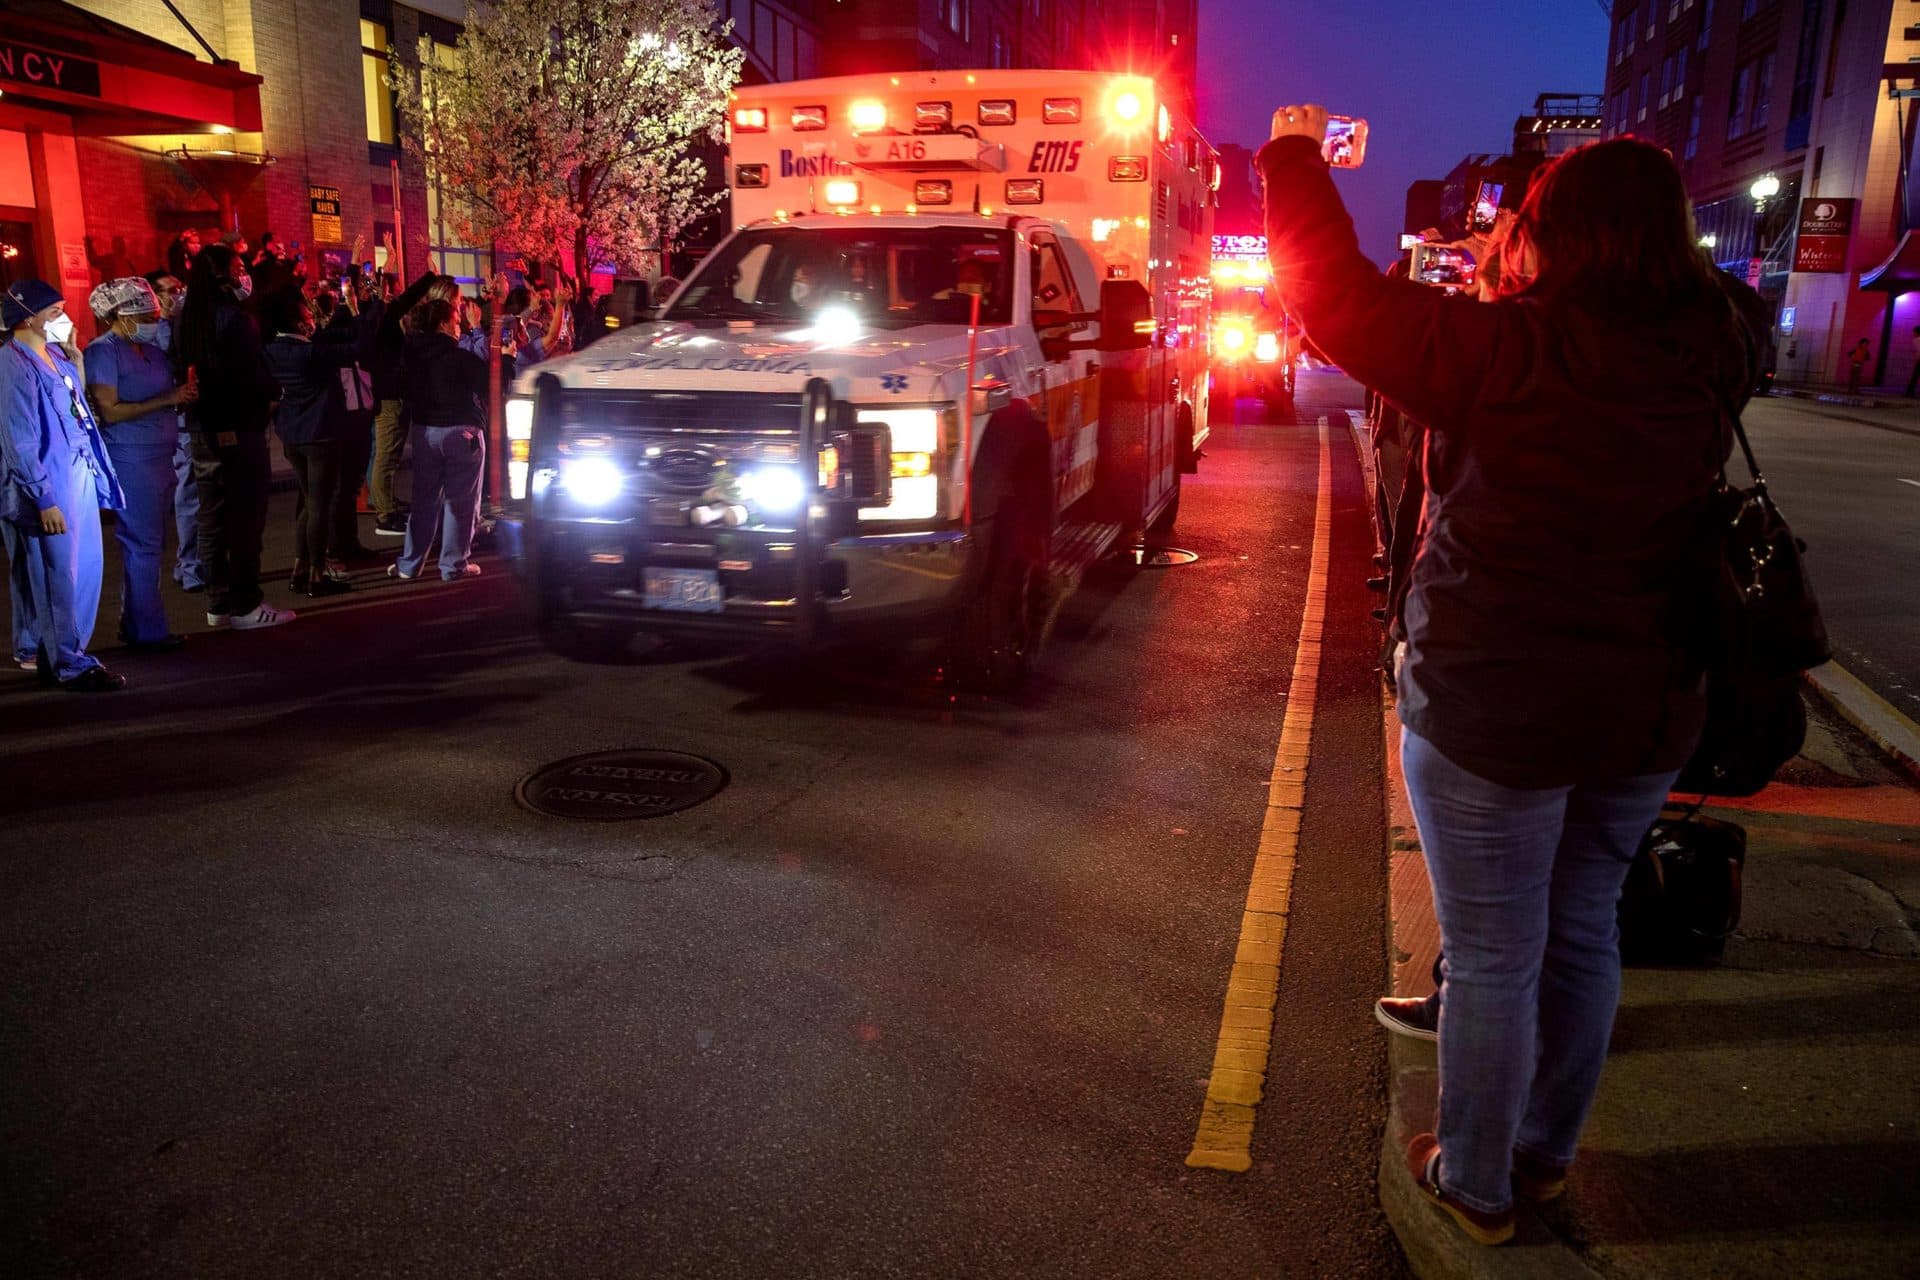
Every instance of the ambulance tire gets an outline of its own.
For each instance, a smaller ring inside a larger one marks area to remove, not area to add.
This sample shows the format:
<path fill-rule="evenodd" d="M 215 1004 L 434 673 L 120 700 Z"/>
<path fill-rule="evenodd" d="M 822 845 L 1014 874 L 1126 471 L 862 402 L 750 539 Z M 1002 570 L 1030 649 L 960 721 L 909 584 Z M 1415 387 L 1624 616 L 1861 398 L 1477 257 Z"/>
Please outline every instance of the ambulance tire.
<path fill-rule="evenodd" d="M 1176 470 L 1174 481 L 1174 491 L 1172 497 L 1148 529 L 1149 537 L 1155 539 L 1163 538 L 1171 535 L 1179 515 L 1183 487 L 1180 473 Z"/>
<path fill-rule="evenodd" d="M 618 663 L 627 657 L 635 634 L 632 629 L 615 624 L 591 623 L 572 618 L 545 608 L 537 610 L 536 631 L 541 643 L 552 652 L 571 661 L 600 664 Z"/>
<path fill-rule="evenodd" d="M 968 691 L 992 695 L 1016 694 L 1032 675 L 1044 637 L 1050 586 L 1047 550 L 1049 534 L 1038 503 L 1009 494 L 1002 499 L 990 523 L 986 565 L 981 583 L 958 615 L 949 647 L 949 657 L 955 685 Z"/>

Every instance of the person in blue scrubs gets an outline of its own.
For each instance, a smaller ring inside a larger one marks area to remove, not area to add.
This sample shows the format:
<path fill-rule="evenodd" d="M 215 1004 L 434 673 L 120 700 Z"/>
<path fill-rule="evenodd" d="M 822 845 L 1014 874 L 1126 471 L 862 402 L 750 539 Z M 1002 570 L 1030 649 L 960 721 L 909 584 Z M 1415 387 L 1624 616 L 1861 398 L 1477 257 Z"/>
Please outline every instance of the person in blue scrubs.
<path fill-rule="evenodd" d="M 0 322 L 11 338 L 0 350 L 0 523 L 6 526 L 10 579 L 17 593 L 31 600 L 37 669 L 42 679 L 73 692 L 106 692 L 126 687 L 125 677 L 109 672 L 86 648 L 96 620 L 103 567 L 100 508 L 122 509 L 125 499 L 82 387 L 77 351 L 71 347 L 72 327 L 59 292 L 42 280 L 26 280 L 7 286 L 0 300 Z"/>
<path fill-rule="evenodd" d="M 173 458 L 174 488 L 172 504 L 177 541 L 175 559 L 171 572 L 172 579 L 190 594 L 204 591 L 198 546 L 198 490 L 194 479 L 190 445 L 191 438 L 183 415 L 178 415 L 178 436 Z M 157 346 L 171 357 L 174 325 L 182 311 L 186 296 L 185 286 L 178 277 L 164 270 L 147 273 L 144 278 L 152 286 L 161 310 Z"/>
<path fill-rule="evenodd" d="M 197 384 L 177 385 L 166 354 L 159 345 L 161 314 L 158 300 L 146 279 L 131 276 L 106 282 L 92 290 L 88 304 L 106 331 L 85 349 L 86 385 L 127 503 L 114 525 L 122 555 L 120 638 L 135 652 L 164 652 L 180 648 L 185 640 L 169 631 L 159 582 L 166 524 L 174 488 L 173 460 L 178 438 L 177 408 L 197 398 Z"/>

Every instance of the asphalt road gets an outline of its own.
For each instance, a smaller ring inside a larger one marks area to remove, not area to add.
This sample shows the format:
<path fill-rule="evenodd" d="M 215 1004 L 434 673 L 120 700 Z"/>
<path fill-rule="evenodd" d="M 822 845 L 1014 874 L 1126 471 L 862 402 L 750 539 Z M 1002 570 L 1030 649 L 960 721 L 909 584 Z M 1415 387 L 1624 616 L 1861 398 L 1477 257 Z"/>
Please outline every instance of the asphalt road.
<path fill-rule="evenodd" d="M 1797 534 L 1809 544 L 1808 561 L 1838 661 L 1909 717 L 1920 720 L 1920 401 L 1879 409 L 1859 409 L 1773 396 L 1749 406 L 1743 419 L 1772 492 Z"/>
<path fill-rule="evenodd" d="M 1320 410 L 1360 402 L 1351 385 L 1323 375 L 1303 381 L 1303 424 L 1223 424 L 1187 495 L 1177 542 L 1202 558 L 1178 570 L 1102 567 L 1065 609 L 1040 686 L 1014 703 L 949 698 L 921 663 L 866 653 L 805 665 L 775 655 L 640 655 L 626 665 L 571 665 L 534 645 L 502 575 L 447 586 L 378 580 L 274 632 L 199 635 L 182 655 L 116 662 L 136 683 L 125 695 L 79 699 L 15 678 L 0 690 L 0 1274 L 111 1276 L 1400 1276 L 1405 1268 L 1373 1196 L 1385 1083 L 1384 1045 L 1367 1006 L 1386 979 L 1379 706 L 1363 578 L 1371 546 L 1353 448 L 1336 420 L 1331 597 L 1306 811 L 1265 1101 L 1247 1175 L 1187 1169 L 1285 708 L 1312 538 Z M 732 782 L 702 807 L 655 820 L 595 825 L 540 817 L 515 805 L 514 782 L 544 762 L 614 746 L 685 750 L 722 762 Z"/>

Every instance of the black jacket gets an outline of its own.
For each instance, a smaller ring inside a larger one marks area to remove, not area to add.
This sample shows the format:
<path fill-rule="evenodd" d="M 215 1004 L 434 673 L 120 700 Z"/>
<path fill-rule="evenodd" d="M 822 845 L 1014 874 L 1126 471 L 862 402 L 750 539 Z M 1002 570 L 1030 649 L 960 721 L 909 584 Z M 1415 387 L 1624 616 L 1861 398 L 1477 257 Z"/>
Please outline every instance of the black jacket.
<path fill-rule="evenodd" d="M 1677 769 L 1691 753 L 1705 715 L 1702 676 L 1712 545 L 1706 523 L 1708 499 L 1732 444 L 1727 409 L 1743 404 L 1754 373 L 1752 344 L 1724 297 L 1706 297 L 1686 314 L 1616 319 L 1585 310 L 1575 300 L 1520 297 L 1489 303 L 1449 296 L 1420 283 L 1385 279 L 1362 255 L 1325 163 L 1310 139 L 1288 138 L 1269 143 L 1256 158 L 1266 185 L 1266 220 L 1275 282 L 1315 343 L 1350 374 L 1428 426 L 1426 526 L 1405 607 L 1408 648 L 1400 685 L 1401 720 L 1463 768 L 1502 785 L 1538 789 Z"/>
<path fill-rule="evenodd" d="M 222 296 L 214 316 L 215 337 L 211 360 L 197 367 L 200 398 L 185 407 L 188 427 L 205 435 L 223 432 L 266 432 L 278 386 L 266 368 L 258 324 L 253 315 L 233 300 Z M 183 359 L 175 342 L 175 365 L 180 365 Z M 176 367 L 176 375 L 184 380 L 187 370 Z"/>
<path fill-rule="evenodd" d="M 344 432 L 347 411 L 340 372 L 353 364 L 356 354 L 351 331 L 329 328 L 315 335 L 311 341 L 284 334 L 265 345 L 264 356 L 268 370 L 280 387 L 280 400 L 274 416 L 274 428 L 284 445 L 297 446 L 337 440 Z"/>
<path fill-rule="evenodd" d="M 420 426 L 480 426 L 487 421 L 484 406 L 488 392 L 486 364 L 443 332 L 408 334 L 404 348 L 405 399 L 411 423 Z"/>

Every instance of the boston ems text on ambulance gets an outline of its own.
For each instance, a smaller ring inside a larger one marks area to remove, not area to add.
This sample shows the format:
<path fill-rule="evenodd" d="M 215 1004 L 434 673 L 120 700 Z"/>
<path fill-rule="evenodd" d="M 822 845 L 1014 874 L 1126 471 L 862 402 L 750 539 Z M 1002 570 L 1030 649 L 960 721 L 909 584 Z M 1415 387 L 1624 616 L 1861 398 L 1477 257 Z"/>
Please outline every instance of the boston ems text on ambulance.
<path fill-rule="evenodd" d="M 1211 225 L 1219 170 L 1213 149 L 1138 76 L 1058 71 L 958 71 L 833 78 L 740 89 L 732 108 L 729 171 L 734 231 L 692 273 L 656 317 L 519 378 L 507 407 L 510 485 L 520 516 L 520 562 L 545 635 L 565 649 L 620 647 L 632 633 L 769 633 L 808 643 L 858 630 L 944 635 L 960 682 L 989 690 L 1016 687 L 1032 666 L 1050 608 L 1087 563 L 1176 518 L 1182 474 L 1193 471 L 1207 435 Z"/>

